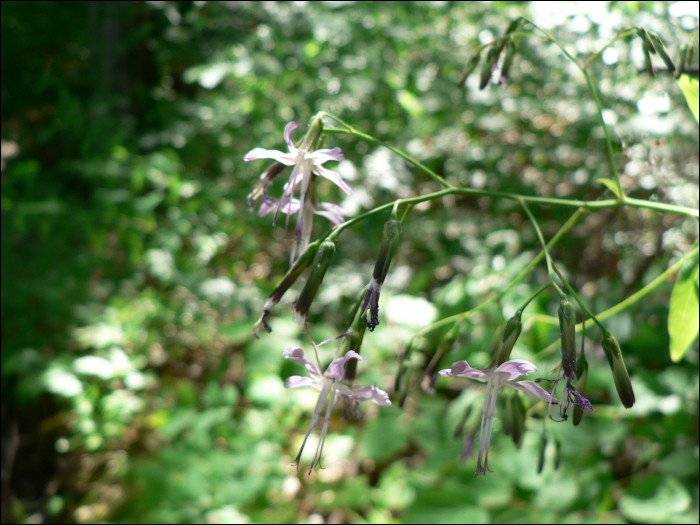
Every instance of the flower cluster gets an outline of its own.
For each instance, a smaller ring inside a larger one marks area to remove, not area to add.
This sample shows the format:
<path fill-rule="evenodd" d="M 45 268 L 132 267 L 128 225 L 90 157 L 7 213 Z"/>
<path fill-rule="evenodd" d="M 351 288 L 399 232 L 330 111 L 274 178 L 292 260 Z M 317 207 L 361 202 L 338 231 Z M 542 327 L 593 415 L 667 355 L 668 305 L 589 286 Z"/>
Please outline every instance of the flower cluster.
<path fill-rule="evenodd" d="M 354 193 L 337 172 L 322 167 L 325 162 L 345 160 L 341 148 L 317 149 L 323 126 L 321 117 L 316 117 L 309 127 L 309 131 L 299 147 L 294 146 L 291 136 L 292 132 L 301 125 L 290 121 L 284 129 L 284 138 L 289 150 L 286 154 L 280 151 L 255 148 L 244 156 L 245 162 L 261 159 L 273 159 L 284 166 L 294 166 L 289 181 L 285 184 L 282 196 L 278 201 L 266 194 L 268 186 L 280 170 L 266 170 L 262 176 L 257 193 L 263 198 L 258 215 L 263 216 L 275 210 L 274 225 L 280 212 L 287 214 L 285 228 L 288 229 L 290 215 L 297 213 L 297 220 L 295 232 L 295 242 L 291 257 L 292 264 L 297 256 L 305 251 L 310 241 L 314 214 L 324 216 L 336 225 L 344 221 L 345 213 L 343 209 L 333 203 L 317 203 L 315 197 L 315 179 L 314 174 L 326 178 L 341 188 L 347 195 Z M 299 199 L 293 198 L 298 185 L 300 188 Z"/>

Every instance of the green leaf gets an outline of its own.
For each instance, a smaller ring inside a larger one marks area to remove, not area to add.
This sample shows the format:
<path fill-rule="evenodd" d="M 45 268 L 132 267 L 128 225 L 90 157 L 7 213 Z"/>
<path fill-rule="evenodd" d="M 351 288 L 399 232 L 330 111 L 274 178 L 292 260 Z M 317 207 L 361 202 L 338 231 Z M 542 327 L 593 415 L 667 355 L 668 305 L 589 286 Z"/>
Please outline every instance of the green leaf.
<path fill-rule="evenodd" d="M 691 498 L 684 486 L 676 478 L 670 477 L 664 478 L 660 476 L 650 476 L 636 481 L 632 483 L 620 500 L 620 508 L 624 517 L 634 522 L 661 523 L 675 522 L 674 518 L 683 518 L 678 514 L 686 512 L 691 504 Z"/>
<path fill-rule="evenodd" d="M 699 83 L 698 79 L 694 78 L 687 74 L 682 74 L 677 81 L 697 122 L 699 118 Z"/>
<path fill-rule="evenodd" d="M 674 286 L 671 298 L 668 325 L 670 337 L 670 351 L 672 360 L 676 362 L 680 360 L 698 335 L 699 329 L 699 309 L 697 288 L 695 284 L 698 276 L 698 264 L 696 260 L 695 264 L 682 269 Z"/>
<path fill-rule="evenodd" d="M 595 181 L 602 184 L 603 184 L 619 198 L 622 198 L 621 192 L 618 186 L 613 180 L 606 178 L 600 178 Z"/>

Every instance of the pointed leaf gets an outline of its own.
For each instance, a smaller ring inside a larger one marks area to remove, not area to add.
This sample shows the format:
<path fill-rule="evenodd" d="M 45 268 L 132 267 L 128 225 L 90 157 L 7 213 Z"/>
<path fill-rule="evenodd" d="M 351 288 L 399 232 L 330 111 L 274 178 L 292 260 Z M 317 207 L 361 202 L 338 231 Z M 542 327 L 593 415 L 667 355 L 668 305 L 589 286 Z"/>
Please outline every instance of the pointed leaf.
<path fill-rule="evenodd" d="M 699 316 L 698 291 L 696 285 L 698 273 L 698 265 L 697 260 L 694 265 L 689 266 L 681 271 L 673 289 L 671 297 L 668 326 L 670 337 L 670 350 L 672 361 L 677 362 L 682 358 L 698 335 L 699 329 Z"/>
<path fill-rule="evenodd" d="M 606 178 L 597 178 L 596 182 L 603 184 L 619 198 L 621 198 L 621 192 L 617 184 L 613 180 Z"/>
<path fill-rule="evenodd" d="M 699 118 L 699 80 L 683 73 L 677 81 L 697 122 Z"/>

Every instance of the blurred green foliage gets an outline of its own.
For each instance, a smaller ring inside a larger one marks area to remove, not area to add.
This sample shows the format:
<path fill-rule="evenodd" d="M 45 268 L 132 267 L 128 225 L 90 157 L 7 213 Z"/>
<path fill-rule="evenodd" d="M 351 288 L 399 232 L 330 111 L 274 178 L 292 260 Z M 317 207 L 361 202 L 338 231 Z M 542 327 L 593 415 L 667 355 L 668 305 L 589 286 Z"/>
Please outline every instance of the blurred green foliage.
<path fill-rule="evenodd" d="M 474 407 L 465 428 L 478 425 L 483 395 L 474 384 L 459 392 L 438 381 L 433 397 L 420 390 L 420 374 L 445 331 L 419 339 L 409 365 L 414 371 L 405 408 L 363 406 L 364 419 L 332 417 L 322 470 L 309 476 L 291 467 L 316 401 L 315 392 L 284 390 L 283 381 L 302 367 L 281 357 L 288 345 L 310 346 L 281 303 L 271 320 L 274 332 L 254 341 L 251 332 L 265 299 L 287 268 L 291 237 L 247 208 L 245 197 L 266 165 L 241 160 L 252 147 L 283 148 L 282 129 L 291 120 L 304 124 L 318 111 L 329 111 L 362 131 L 404 149 L 453 184 L 508 192 L 593 200 L 605 190 L 595 179 L 612 176 L 595 107 L 584 80 L 554 45 L 536 37 L 521 37 L 507 83 L 479 91 L 474 77 L 463 90 L 456 84 L 474 47 L 500 36 L 515 16 L 530 15 L 580 57 L 599 49 L 624 27 L 643 26 L 662 36 L 672 56 L 698 26 L 697 14 L 683 14 L 682 3 L 543 3 L 167 2 L 2 2 L 2 37 L 2 175 L 2 522 L 439 522 L 698 522 L 698 339 L 679 364 L 670 362 L 667 326 L 671 284 L 606 322 L 621 344 L 638 400 L 631 411 L 621 407 L 595 330 L 585 340 L 590 366 L 587 394 L 597 409 L 579 425 L 542 423 L 542 409 L 529 412 L 522 447 L 517 450 L 496 419 L 491 454 L 493 474 L 474 480 L 474 459 L 459 463 L 461 442 L 452 435 L 466 408 Z M 435 320 L 470 309 L 512 280 L 540 249 L 533 229 L 516 203 L 484 198 L 445 199 L 418 206 L 404 223 L 401 245 L 382 292 L 379 327 L 365 338 L 358 378 L 390 391 L 402 346 L 416 331 Z M 605 109 L 626 194 L 698 207 L 698 128 L 672 75 L 646 76 L 640 40 L 618 39 L 589 69 Z M 610 308 L 658 275 L 697 241 L 697 220 L 650 210 L 615 208 L 587 214 L 552 252 L 594 312 Z M 317 340 L 335 336 L 347 329 L 349 311 L 370 277 L 384 221 L 371 221 L 346 231 L 309 317 Z M 326 138 L 327 147 L 341 146 L 347 159 L 337 168 L 356 190 L 342 205 L 353 215 L 394 199 L 435 191 L 438 185 L 383 148 L 341 135 Z M 462 358 L 484 367 L 496 329 L 547 277 L 543 264 L 499 303 L 464 322 L 442 368 Z M 529 359 L 557 337 L 556 299 L 545 293 L 529 306 L 513 357 Z M 532 207 L 547 239 L 568 219 L 572 209 Z M 341 196 L 326 180 L 319 185 L 320 199 L 338 202 Z M 539 442 L 543 431 L 549 436 L 542 474 L 537 474 Z M 310 439 L 301 465 L 310 461 L 319 430 Z M 557 364 L 553 358 L 538 363 L 543 376 Z M 334 350 L 322 348 L 322 360 L 329 362 Z M 318 218 L 314 236 L 328 227 Z"/>

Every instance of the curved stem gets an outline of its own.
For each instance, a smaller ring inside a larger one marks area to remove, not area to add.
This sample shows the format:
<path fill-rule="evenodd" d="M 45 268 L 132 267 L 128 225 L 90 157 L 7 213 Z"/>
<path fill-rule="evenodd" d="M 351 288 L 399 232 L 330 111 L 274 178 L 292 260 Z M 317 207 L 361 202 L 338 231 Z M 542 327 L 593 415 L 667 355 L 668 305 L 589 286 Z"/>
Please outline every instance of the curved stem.
<path fill-rule="evenodd" d="M 621 201 L 626 201 L 626 198 L 622 191 L 619 173 L 616 164 L 609 130 L 605 122 L 603 115 L 603 109 L 597 93 L 594 87 L 591 79 L 585 66 L 584 66 L 560 44 L 558 40 L 550 35 L 536 24 L 526 17 L 520 17 L 525 21 L 530 24 L 552 40 L 562 51 L 579 69 L 585 78 L 598 110 L 600 121 L 604 131 L 606 144 L 608 152 L 611 168 L 618 188 Z"/>
<path fill-rule="evenodd" d="M 680 269 L 685 262 L 695 257 L 698 257 L 699 247 L 697 246 L 647 285 L 632 295 L 616 305 L 601 313 L 597 317 L 599 321 L 604 320 L 613 316 L 639 301 L 666 281 L 666 279 Z M 533 359 L 543 358 L 547 356 L 555 350 L 561 341 L 557 340 L 548 346 L 535 355 Z M 585 326 L 590 326 L 594 321 L 590 319 L 580 323 L 576 327 L 577 332 Z"/>

